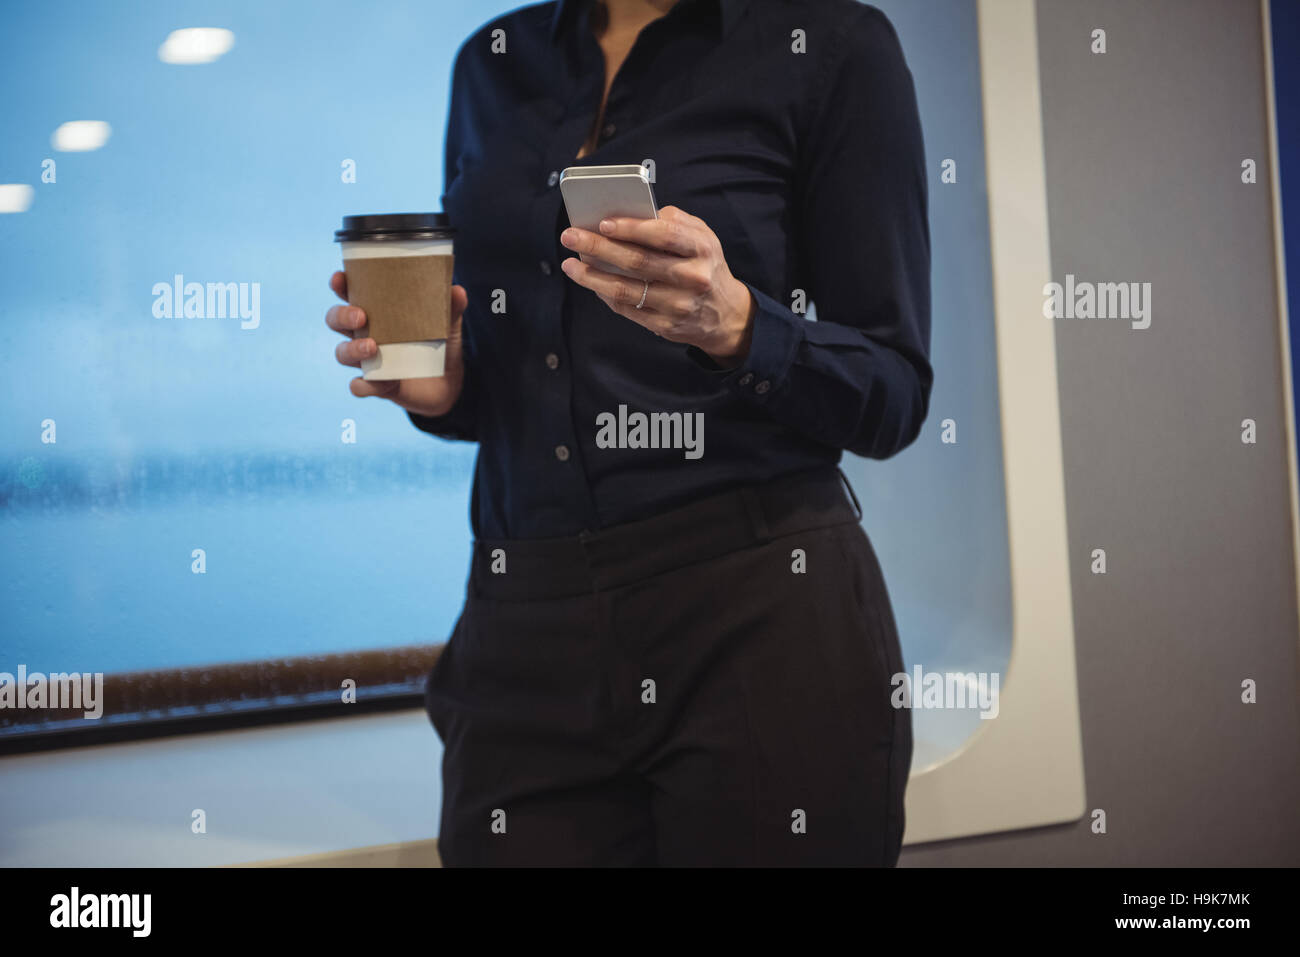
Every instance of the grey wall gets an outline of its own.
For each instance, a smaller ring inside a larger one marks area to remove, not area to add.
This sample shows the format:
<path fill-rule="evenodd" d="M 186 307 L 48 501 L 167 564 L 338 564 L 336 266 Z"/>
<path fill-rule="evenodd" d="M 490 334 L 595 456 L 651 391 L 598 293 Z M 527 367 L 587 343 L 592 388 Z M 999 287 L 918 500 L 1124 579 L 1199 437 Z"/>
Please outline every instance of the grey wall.
<path fill-rule="evenodd" d="M 1107 834 L 1093 834 L 1088 817 L 1074 825 L 906 848 L 902 865 L 1300 865 L 1300 720 L 1297 713 L 1297 616 L 1274 251 L 1262 25 L 1259 4 L 1242 0 L 1038 0 L 1038 20 L 1053 278 L 1152 282 L 1152 325 L 1141 332 L 1119 322 L 1057 320 L 1058 356 L 1081 713 L 1088 805 L 1107 812 Z M 1239 424 L 1248 416 L 1258 423 L 1258 444 L 1242 445 Z M 1241 159 L 1257 159 L 1259 185 L 1240 183 Z M 1088 49 L 1093 28 L 1107 30 L 1108 53 L 1096 56 Z M 1249 677 L 1258 682 L 1258 704 L 1240 703 L 1240 682 Z M 1091 574 L 1090 552 L 1105 547 L 1109 573 Z"/>

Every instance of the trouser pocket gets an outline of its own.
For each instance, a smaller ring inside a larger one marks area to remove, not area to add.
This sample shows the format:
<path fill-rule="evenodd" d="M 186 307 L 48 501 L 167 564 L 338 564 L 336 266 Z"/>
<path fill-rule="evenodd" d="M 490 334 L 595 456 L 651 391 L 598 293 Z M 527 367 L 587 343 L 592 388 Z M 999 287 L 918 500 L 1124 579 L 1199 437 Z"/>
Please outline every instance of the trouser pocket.
<path fill-rule="evenodd" d="M 426 678 L 424 697 L 424 709 L 441 740 L 446 741 L 446 719 L 448 704 L 448 689 L 451 674 L 456 667 L 456 659 L 463 653 L 473 599 L 471 597 L 463 607 L 451 634 Z"/>

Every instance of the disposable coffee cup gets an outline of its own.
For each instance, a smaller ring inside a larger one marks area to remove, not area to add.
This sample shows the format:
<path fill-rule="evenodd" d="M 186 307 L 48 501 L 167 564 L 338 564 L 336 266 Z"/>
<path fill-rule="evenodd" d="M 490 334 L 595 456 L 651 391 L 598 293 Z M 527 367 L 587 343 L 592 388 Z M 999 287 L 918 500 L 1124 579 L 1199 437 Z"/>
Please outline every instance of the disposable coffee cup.
<path fill-rule="evenodd" d="M 341 243 L 349 303 L 364 310 L 368 324 L 353 332 L 353 338 L 374 338 L 378 354 L 361 362 L 364 380 L 388 380 L 444 376 L 445 352 L 450 323 L 454 230 L 444 212 L 344 216 L 342 229 L 335 232 L 335 241 Z"/>

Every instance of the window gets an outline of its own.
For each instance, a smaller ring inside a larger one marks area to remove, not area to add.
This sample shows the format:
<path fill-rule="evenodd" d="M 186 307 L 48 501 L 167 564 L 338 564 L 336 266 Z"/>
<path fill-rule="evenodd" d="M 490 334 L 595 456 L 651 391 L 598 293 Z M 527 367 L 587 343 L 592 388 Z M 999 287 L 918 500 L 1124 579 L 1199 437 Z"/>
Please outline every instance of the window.
<path fill-rule="evenodd" d="M 57 2 L 14 9 L 0 46 L 13 73 L 43 79 L 0 107 L 9 142 L 0 181 L 30 186 L 26 211 L 0 216 L 0 274 L 12 319 L 0 494 L 4 619 L 0 672 L 105 673 L 107 714 L 95 723 L 55 710 L 0 713 L 0 747 L 33 747 L 92 731 L 99 737 L 322 713 L 337 709 L 344 679 L 356 680 L 361 707 L 410 706 L 461 605 L 469 551 L 467 502 L 474 447 L 430 439 L 387 403 L 352 399 L 321 315 L 334 300 L 325 282 L 340 260 L 331 234 L 343 213 L 438 208 L 449 67 L 460 40 L 512 2 L 473 6 L 387 1 L 377 6 L 227 3 L 214 23 L 232 34 L 171 34 L 191 23 L 162 21 L 147 7 L 103 9 Z M 1002 674 L 1011 655 L 1011 601 L 975 8 L 965 1 L 926 5 L 882 3 L 900 32 L 917 85 L 931 171 L 936 387 L 924 438 L 886 465 L 845 457 L 891 590 L 909 668 Z M 943 762 L 983 723 L 977 710 L 915 712 L 917 770 Z M 202 284 L 204 316 L 183 315 L 188 283 Z M 957 185 L 939 184 L 944 160 L 957 162 Z M 950 417 L 957 442 L 937 438 Z"/>
<path fill-rule="evenodd" d="M 1 673 L 104 673 L 109 707 L 100 721 L 72 721 L 52 710 L 0 710 L 0 747 L 20 732 L 43 731 L 25 745 L 74 728 L 103 738 L 113 726 L 194 727 L 278 708 L 304 715 L 340 698 L 343 677 L 359 680 L 358 702 L 414 701 L 436 644 L 449 634 L 462 599 L 469 551 L 468 488 L 474 449 L 419 434 L 390 404 L 351 398 L 322 314 L 335 299 L 325 283 L 341 262 L 332 232 L 346 213 L 437 208 L 442 184 L 442 139 L 452 57 L 459 42 L 495 10 L 484 6 L 387 1 L 381 5 L 227 2 L 209 22 L 234 34 L 168 34 L 194 25 L 150 5 L 91 6 L 59 1 L 6 9 L 0 43 L 9 72 L 32 81 L 0 107 L 7 147 L 0 161 L 0 213 L 0 278 L 6 291 L 6 412 L 0 420 Z M 176 284 L 202 283 L 204 316 L 186 317 L 165 308 Z"/>

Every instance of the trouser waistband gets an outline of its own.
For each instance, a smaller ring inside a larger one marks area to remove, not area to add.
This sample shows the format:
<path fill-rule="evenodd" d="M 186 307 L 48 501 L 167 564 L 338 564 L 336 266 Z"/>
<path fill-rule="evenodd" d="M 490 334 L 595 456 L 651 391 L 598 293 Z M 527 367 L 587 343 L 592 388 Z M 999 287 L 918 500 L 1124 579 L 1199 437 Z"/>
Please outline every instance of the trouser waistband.
<path fill-rule="evenodd" d="M 470 589 L 479 597 L 501 600 L 529 600 L 577 595 L 624 585 L 795 533 L 859 520 L 861 513 L 846 481 L 838 469 L 799 473 L 761 484 L 726 491 L 642 520 L 576 536 L 546 539 L 474 541 Z"/>

